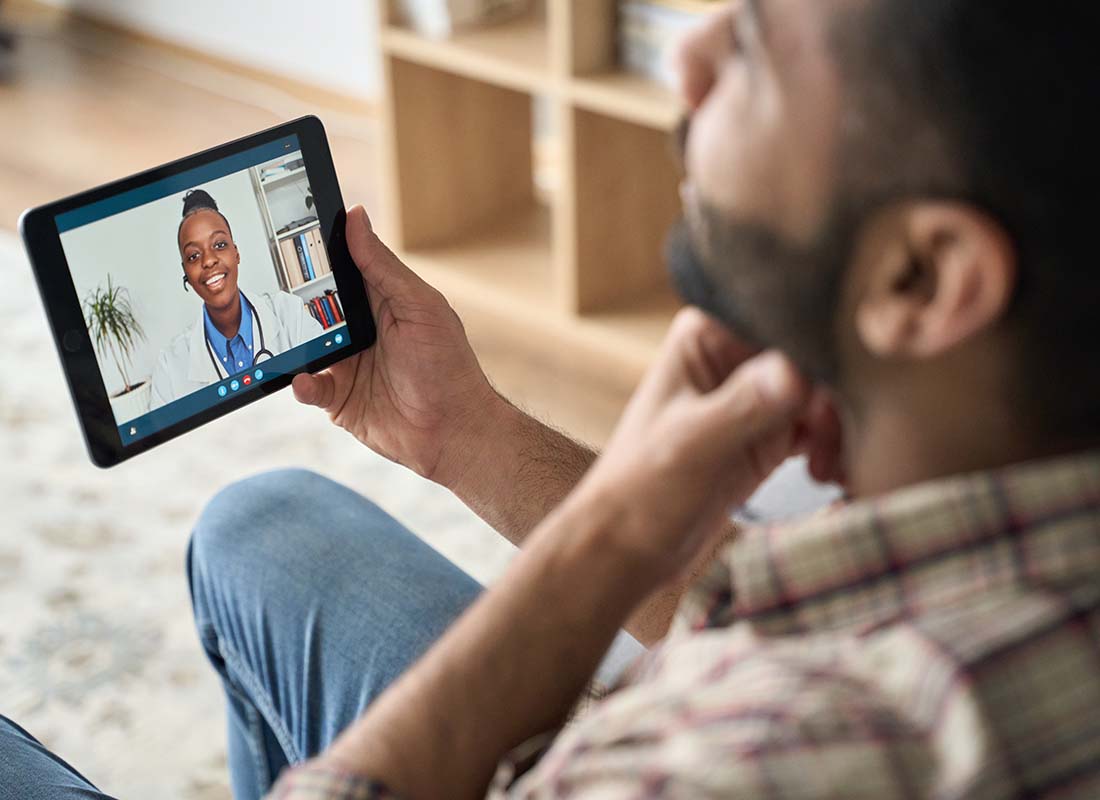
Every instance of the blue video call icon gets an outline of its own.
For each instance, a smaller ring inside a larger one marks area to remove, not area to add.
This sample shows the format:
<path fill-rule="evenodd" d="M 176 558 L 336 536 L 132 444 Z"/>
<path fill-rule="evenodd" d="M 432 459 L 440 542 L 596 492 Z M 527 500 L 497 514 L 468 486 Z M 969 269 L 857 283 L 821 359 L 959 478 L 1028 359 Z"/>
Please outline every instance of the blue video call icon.
<path fill-rule="evenodd" d="M 240 388 L 240 384 L 238 380 L 235 379 L 230 382 L 230 389 L 235 392 Z"/>
<path fill-rule="evenodd" d="M 338 345 L 342 344 L 343 340 L 343 338 L 342 334 L 337 334 L 335 337 L 335 343 Z"/>

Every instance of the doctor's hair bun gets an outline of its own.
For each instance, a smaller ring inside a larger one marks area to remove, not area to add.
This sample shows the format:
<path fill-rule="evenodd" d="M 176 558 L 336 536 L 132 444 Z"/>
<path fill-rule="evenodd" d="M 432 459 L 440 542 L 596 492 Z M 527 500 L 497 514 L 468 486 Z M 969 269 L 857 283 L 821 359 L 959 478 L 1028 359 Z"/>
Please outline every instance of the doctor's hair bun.
<path fill-rule="evenodd" d="M 183 196 L 183 207 L 182 216 L 187 217 L 192 213 L 199 210 L 212 210 L 220 213 L 217 204 L 210 194 L 204 190 L 200 189 L 191 189 Z"/>
<path fill-rule="evenodd" d="M 227 233 L 232 237 L 232 230 L 227 218 L 219 209 L 217 204 L 209 193 L 201 189 L 191 189 L 184 195 L 182 216 L 177 231 L 177 244 L 187 217 L 199 211 L 208 210 L 219 214 L 226 226 Z"/>
<path fill-rule="evenodd" d="M 219 210 L 218 205 L 205 189 L 191 189 L 184 197 L 184 215 L 179 220 L 179 226 L 176 230 L 176 242 L 183 251 L 183 242 L 179 242 L 179 235 L 184 232 L 184 224 L 190 216 L 197 211 L 214 211 L 226 225 L 226 230 L 232 238 L 233 231 L 226 216 Z"/>

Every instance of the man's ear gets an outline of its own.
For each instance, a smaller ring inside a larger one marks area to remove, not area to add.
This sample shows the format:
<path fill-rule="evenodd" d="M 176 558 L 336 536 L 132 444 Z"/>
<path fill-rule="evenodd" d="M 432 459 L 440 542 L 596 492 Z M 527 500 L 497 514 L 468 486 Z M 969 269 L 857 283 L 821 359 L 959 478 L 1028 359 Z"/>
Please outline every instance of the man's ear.
<path fill-rule="evenodd" d="M 874 355 L 885 358 L 931 358 L 948 351 L 996 323 L 1008 309 L 1016 284 L 1016 253 L 1010 238 L 1000 225 L 983 212 L 961 203 L 917 203 L 902 210 L 891 224 L 891 242 L 877 251 L 876 263 L 868 264 L 855 312 L 856 330 L 864 346 Z"/>

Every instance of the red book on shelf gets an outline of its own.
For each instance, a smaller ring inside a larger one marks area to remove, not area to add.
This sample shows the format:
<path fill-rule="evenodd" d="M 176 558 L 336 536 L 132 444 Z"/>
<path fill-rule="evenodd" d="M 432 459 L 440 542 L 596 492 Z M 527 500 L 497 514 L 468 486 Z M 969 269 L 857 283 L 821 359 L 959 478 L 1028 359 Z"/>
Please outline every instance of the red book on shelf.
<path fill-rule="evenodd" d="M 315 314 L 323 328 L 327 326 L 326 319 L 321 308 L 318 297 L 313 297 L 309 302 Z"/>
<path fill-rule="evenodd" d="M 341 320 L 343 320 L 344 316 L 339 298 L 337 292 L 333 290 L 327 290 L 326 293 L 330 295 L 332 299 L 335 304 L 340 316 Z"/>
<path fill-rule="evenodd" d="M 335 319 L 339 322 L 344 322 L 344 316 L 338 300 L 336 290 L 325 290 L 325 298 L 329 306 L 333 313 Z"/>
<path fill-rule="evenodd" d="M 331 296 L 327 295 L 323 299 L 327 305 L 335 324 L 342 321 L 332 300 Z"/>
<path fill-rule="evenodd" d="M 313 301 L 317 306 L 318 310 L 321 315 L 323 325 L 326 329 L 332 327 L 336 322 L 329 309 L 328 305 L 322 296 L 314 297 Z"/>

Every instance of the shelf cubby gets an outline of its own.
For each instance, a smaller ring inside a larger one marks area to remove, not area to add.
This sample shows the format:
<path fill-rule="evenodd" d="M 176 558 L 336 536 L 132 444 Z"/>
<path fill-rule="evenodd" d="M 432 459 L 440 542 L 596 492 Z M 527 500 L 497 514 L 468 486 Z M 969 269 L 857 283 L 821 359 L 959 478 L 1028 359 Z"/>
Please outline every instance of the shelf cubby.
<path fill-rule="evenodd" d="M 618 66 L 616 37 L 617 21 L 616 0 L 554 0 L 555 40 L 560 43 L 568 81 L 569 100 L 577 106 L 668 132 L 674 128 L 681 114 L 680 104 L 673 92 L 658 82 L 622 69 Z"/>
<path fill-rule="evenodd" d="M 533 205 L 532 114 L 530 95 L 392 56 L 388 59 L 386 70 L 392 93 L 389 105 L 393 133 L 388 150 L 393 163 L 396 182 L 391 188 L 398 237 L 396 243 L 402 249 L 417 249 L 455 241 Z"/>
<path fill-rule="evenodd" d="M 561 193 L 560 206 L 571 235 L 561 244 L 566 258 L 568 308 L 582 315 L 622 307 L 634 298 L 647 298 L 668 285 L 663 255 L 664 238 L 681 211 L 678 195 L 679 178 L 666 132 L 574 107 L 568 113 L 567 155 L 571 156 L 566 179 L 573 191 Z"/>
<path fill-rule="evenodd" d="M 447 295 L 516 311 L 519 319 L 533 312 L 552 314 L 554 290 L 550 238 L 550 211 L 546 206 L 536 203 L 446 243 L 430 247 L 405 248 L 401 254 L 411 268 Z"/>
<path fill-rule="evenodd" d="M 462 313 L 493 318 L 515 331 L 516 346 L 539 345 L 587 351 L 611 373 L 638 378 L 649 361 L 679 304 L 668 284 L 663 259 L 663 239 L 679 212 L 678 173 L 668 142 L 682 111 L 673 93 L 655 82 L 617 69 L 615 57 L 615 0 L 547 0 L 534 3 L 529 14 L 483 28 L 459 31 L 446 41 L 429 40 L 404 27 L 382 2 L 383 123 L 380 147 L 383 188 L 382 233 L 410 266 L 447 295 Z M 537 97 L 552 115 L 556 132 L 551 195 L 534 191 L 532 102 Z"/>

